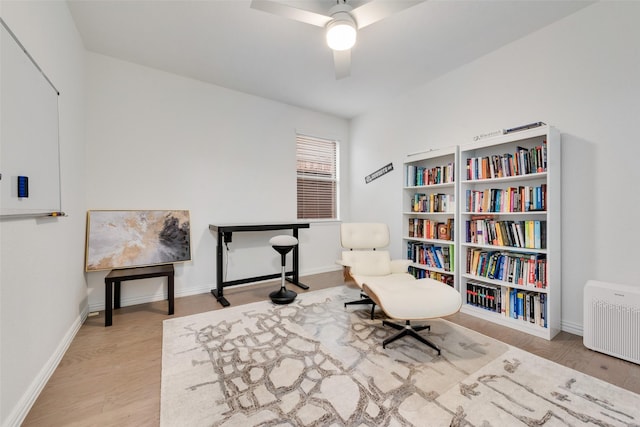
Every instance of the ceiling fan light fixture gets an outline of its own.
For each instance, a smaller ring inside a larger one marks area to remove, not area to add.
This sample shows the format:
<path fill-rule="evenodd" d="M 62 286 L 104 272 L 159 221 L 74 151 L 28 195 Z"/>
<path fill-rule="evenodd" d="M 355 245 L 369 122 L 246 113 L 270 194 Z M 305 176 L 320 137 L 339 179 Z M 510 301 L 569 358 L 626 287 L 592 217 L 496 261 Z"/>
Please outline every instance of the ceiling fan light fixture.
<path fill-rule="evenodd" d="M 351 17 L 346 13 L 335 14 L 333 20 L 327 25 L 326 38 L 328 46 L 333 50 L 340 51 L 351 49 L 355 44 L 357 36 L 357 32 L 355 23 Z M 344 15 L 342 16 L 336 16 L 338 15 Z"/>

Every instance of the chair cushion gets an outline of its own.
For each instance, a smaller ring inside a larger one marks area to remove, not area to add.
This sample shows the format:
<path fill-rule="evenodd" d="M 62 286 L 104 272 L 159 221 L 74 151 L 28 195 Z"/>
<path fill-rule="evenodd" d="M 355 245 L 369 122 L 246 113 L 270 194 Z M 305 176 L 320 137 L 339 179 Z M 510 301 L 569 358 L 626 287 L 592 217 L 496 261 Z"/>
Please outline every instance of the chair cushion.
<path fill-rule="evenodd" d="M 381 276 L 351 275 L 354 280 L 358 286 L 362 288 L 364 284 L 372 284 L 370 283 L 381 284 L 388 283 L 395 284 L 399 282 L 410 281 L 416 281 L 416 278 L 412 275 L 408 273 L 392 273 L 392 274 Z"/>
<path fill-rule="evenodd" d="M 411 265 L 412 261 L 407 259 L 394 259 L 396 260 L 391 260 L 391 266 L 390 264 L 391 272 L 392 274 L 399 273 L 407 273 L 408 271 L 408 267 Z"/>
<path fill-rule="evenodd" d="M 342 260 L 344 264 L 350 266 L 350 274 L 355 275 L 380 276 L 391 274 L 391 261 L 389 251 L 344 251 L 342 254 Z"/>

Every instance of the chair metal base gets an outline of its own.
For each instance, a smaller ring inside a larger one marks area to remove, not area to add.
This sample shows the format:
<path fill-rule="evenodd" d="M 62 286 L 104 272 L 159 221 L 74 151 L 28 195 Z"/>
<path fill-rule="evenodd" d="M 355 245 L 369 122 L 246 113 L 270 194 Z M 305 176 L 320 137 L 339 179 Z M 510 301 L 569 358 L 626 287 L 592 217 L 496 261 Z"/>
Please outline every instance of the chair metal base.
<path fill-rule="evenodd" d="M 362 291 L 360 295 L 361 298 L 358 300 L 356 300 L 344 303 L 344 305 L 345 309 L 348 305 L 353 305 L 370 304 L 372 305 L 370 315 L 371 320 L 373 320 L 374 316 L 374 312 L 376 305 L 376 303 L 364 293 Z"/>
<path fill-rule="evenodd" d="M 437 351 L 439 356 L 442 350 L 433 343 L 417 333 L 419 331 L 426 330 L 430 330 L 430 325 L 412 326 L 409 320 L 405 321 L 405 325 L 398 324 L 384 320 L 383 325 L 392 327 L 395 329 L 400 330 L 400 332 L 387 339 L 383 340 L 383 348 L 386 348 L 386 345 L 398 339 L 408 335 L 427 345 Z"/>
<path fill-rule="evenodd" d="M 277 291 L 274 291 L 269 294 L 269 296 L 274 304 L 288 304 L 294 301 L 297 295 L 296 291 L 288 290 L 283 286 Z"/>

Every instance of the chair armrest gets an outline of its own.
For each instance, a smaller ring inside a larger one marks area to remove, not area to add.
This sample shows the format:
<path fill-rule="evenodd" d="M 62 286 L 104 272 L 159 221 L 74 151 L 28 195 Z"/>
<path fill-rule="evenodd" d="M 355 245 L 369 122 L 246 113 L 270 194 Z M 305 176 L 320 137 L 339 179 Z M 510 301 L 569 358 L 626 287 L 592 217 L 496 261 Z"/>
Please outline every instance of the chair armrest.
<path fill-rule="evenodd" d="M 396 260 L 391 260 L 391 273 L 407 273 L 409 265 L 413 262 L 411 260 L 403 259 L 394 259 Z"/>
<path fill-rule="evenodd" d="M 354 280 L 353 279 L 351 275 L 351 265 L 345 261 L 343 260 L 337 260 L 336 263 L 337 264 L 342 266 L 343 274 L 343 279 L 345 282 Z"/>

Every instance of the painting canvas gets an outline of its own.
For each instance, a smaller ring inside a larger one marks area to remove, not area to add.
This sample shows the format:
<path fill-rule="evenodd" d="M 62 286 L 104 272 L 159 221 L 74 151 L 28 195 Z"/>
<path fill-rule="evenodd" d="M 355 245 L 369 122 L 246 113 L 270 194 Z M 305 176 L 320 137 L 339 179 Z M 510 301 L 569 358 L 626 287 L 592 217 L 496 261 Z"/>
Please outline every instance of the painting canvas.
<path fill-rule="evenodd" d="M 128 210 L 124 211 L 108 210 L 94 210 L 88 212 L 87 223 L 86 271 L 94 271 L 118 268 L 127 268 L 188 261 L 191 260 L 190 237 L 190 223 L 189 210 Z"/>

